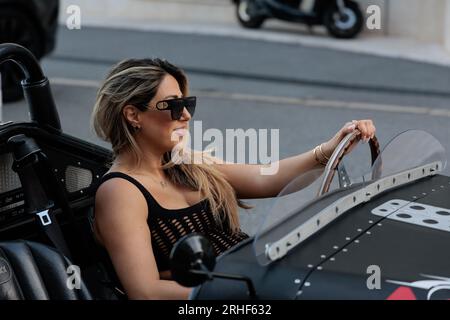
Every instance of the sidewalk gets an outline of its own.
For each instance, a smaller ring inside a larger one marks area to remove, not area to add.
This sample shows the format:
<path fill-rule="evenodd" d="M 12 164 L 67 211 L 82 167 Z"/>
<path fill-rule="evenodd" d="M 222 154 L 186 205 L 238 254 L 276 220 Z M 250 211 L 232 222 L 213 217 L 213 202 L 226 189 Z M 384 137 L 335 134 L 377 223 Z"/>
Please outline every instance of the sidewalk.
<path fill-rule="evenodd" d="M 92 26 L 132 30 L 164 32 L 183 34 L 194 34 L 257 40 L 278 43 L 293 44 L 375 55 L 385 57 L 398 58 L 441 65 L 450 66 L 450 54 L 440 44 L 421 42 L 410 38 L 388 37 L 379 32 L 365 32 L 359 38 L 351 40 L 340 40 L 329 37 L 323 28 L 317 26 L 312 33 L 304 26 L 269 19 L 260 30 L 252 30 L 241 28 L 235 17 L 235 8 L 230 0 L 104 0 L 96 2 L 85 0 L 61 0 L 60 23 L 64 25 L 67 18 L 66 8 L 73 4 L 80 6 L 82 15 L 82 26 Z"/>

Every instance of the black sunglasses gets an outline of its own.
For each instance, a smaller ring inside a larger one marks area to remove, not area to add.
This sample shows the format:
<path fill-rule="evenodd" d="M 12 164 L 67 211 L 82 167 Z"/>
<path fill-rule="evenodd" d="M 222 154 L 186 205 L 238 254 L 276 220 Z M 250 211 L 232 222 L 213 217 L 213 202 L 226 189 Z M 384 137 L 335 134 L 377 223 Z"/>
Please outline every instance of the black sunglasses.
<path fill-rule="evenodd" d="M 196 96 L 191 96 L 189 97 L 177 98 L 165 100 L 160 101 L 156 103 L 156 108 L 159 110 L 171 110 L 171 116 L 172 120 L 179 120 L 183 113 L 183 109 L 186 108 L 192 118 L 195 112 L 196 102 Z"/>

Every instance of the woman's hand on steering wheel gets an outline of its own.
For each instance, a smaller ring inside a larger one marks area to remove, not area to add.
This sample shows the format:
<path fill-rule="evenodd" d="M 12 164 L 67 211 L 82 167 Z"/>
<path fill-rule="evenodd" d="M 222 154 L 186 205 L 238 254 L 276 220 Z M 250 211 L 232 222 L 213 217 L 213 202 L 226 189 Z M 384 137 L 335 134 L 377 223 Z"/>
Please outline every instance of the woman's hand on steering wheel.
<path fill-rule="evenodd" d="M 335 136 L 328 141 L 324 143 L 322 147 L 323 151 L 327 156 L 331 156 L 331 155 L 342 140 L 347 134 L 357 130 L 359 133 L 358 137 L 355 141 L 349 148 L 346 154 L 351 152 L 360 140 L 367 142 L 374 137 L 376 130 L 375 126 L 372 120 L 368 119 L 369 120 L 354 120 L 345 124 L 336 134 Z"/>

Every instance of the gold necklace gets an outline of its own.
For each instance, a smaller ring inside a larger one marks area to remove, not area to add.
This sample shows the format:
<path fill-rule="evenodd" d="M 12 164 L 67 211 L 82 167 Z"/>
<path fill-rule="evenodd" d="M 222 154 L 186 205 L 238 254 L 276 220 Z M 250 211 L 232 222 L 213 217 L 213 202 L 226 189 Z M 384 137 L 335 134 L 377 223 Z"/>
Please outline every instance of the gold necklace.
<path fill-rule="evenodd" d="M 162 188 L 166 188 L 168 186 L 167 182 L 163 180 L 159 180 L 159 181 L 155 179 L 155 178 L 150 175 L 145 173 L 133 172 L 134 174 L 138 174 L 139 176 L 139 174 L 145 177 L 150 177 L 150 179 L 152 179 L 155 183 L 159 183 Z"/>
<path fill-rule="evenodd" d="M 165 188 L 167 185 L 168 184 L 164 181 L 160 181 L 160 184 L 162 188 Z"/>
<path fill-rule="evenodd" d="M 148 175 L 155 183 L 159 183 L 160 184 L 162 188 L 166 188 L 167 184 L 168 183 L 163 180 L 159 180 L 159 181 L 152 177 L 153 176 Z"/>

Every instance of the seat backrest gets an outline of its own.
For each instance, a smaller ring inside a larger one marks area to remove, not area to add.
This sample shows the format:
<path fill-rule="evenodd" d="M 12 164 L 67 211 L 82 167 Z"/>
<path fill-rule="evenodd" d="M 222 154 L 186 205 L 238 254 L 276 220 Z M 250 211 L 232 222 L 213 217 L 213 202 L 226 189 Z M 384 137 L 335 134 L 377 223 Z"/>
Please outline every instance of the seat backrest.
<path fill-rule="evenodd" d="M 69 260 L 54 249 L 43 244 L 29 241 L 18 240 L 14 241 L 0 242 L 0 300 L 92 300 L 91 295 L 82 278 L 82 274 L 76 275 L 73 273 L 74 268 Z"/>
<path fill-rule="evenodd" d="M 127 300 L 127 297 L 118 277 L 108 253 L 104 247 L 100 245 L 96 239 L 94 228 L 94 207 L 89 207 L 87 215 L 88 227 L 89 231 L 85 233 L 88 235 L 88 242 L 90 243 L 97 262 L 96 266 L 97 272 L 97 277 L 101 282 L 101 286 L 96 288 L 95 289 L 95 293 L 101 298 L 112 300 Z"/>

